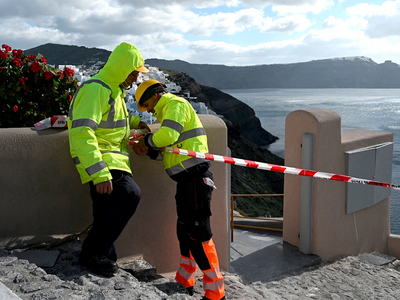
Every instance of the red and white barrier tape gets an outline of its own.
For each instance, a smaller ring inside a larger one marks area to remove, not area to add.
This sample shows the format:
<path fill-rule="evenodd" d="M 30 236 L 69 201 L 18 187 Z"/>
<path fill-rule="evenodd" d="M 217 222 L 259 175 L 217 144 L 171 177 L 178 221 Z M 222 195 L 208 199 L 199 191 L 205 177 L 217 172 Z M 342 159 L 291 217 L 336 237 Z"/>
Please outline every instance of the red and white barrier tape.
<path fill-rule="evenodd" d="M 67 128 L 67 116 L 65 115 L 56 115 L 52 117 L 49 117 L 34 124 L 35 128 L 37 131 L 46 129 L 51 128 Z"/>
<path fill-rule="evenodd" d="M 208 160 L 236 165 L 246 167 L 288 174 L 317 178 L 338 181 L 368 185 L 379 186 L 394 189 L 400 189 L 400 185 L 395 185 L 387 183 L 364 179 L 362 179 L 344 175 L 321 172 L 277 165 L 229 157 L 204 153 L 169 147 L 166 147 L 164 151 L 167 152 L 191 157 L 202 158 Z"/>

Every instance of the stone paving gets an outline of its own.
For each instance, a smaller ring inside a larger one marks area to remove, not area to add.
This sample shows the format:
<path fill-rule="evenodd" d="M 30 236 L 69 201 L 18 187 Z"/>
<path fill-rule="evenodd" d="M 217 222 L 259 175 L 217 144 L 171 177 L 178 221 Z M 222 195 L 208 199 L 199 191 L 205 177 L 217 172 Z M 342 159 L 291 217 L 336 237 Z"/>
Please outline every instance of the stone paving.
<path fill-rule="evenodd" d="M 119 264 L 120 270 L 115 276 L 108 278 L 96 275 L 79 265 L 77 259 L 81 244 L 78 240 L 59 246 L 51 251 L 59 251 L 59 255 L 54 266 L 46 267 L 39 267 L 27 260 L 16 257 L 15 253 L 5 250 L 0 250 L 0 300 L 34 299 L 39 300 L 64 299 L 87 299 L 91 300 L 112 299 L 120 300 L 129 299 L 152 300 L 160 299 L 193 300 L 201 299 L 203 294 L 201 278 L 197 278 L 195 288 L 195 296 L 185 295 L 185 289 L 174 280 L 158 275 L 153 267 L 141 258 L 131 262 Z M 227 299 L 359 299 L 400 299 L 400 263 L 393 258 L 373 253 L 365 255 L 345 257 L 331 262 L 322 262 L 317 265 L 293 271 L 267 280 L 244 284 L 239 275 L 224 272 Z"/>

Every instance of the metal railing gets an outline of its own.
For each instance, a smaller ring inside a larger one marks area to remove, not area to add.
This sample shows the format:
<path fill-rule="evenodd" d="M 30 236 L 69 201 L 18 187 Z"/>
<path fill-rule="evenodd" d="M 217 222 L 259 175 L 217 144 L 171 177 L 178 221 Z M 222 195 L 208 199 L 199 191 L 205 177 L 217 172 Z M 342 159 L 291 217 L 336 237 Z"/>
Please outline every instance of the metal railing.
<path fill-rule="evenodd" d="M 283 229 L 277 228 L 271 228 L 254 226 L 248 225 L 234 224 L 234 217 L 233 213 L 234 209 L 234 203 L 233 199 L 234 197 L 245 196 L 251 197 L 260 196 L 284 196 L 284 194 L 231 194 L 231 242 L 233 242 L 233 232 L 234 226 L 239 227 L 251 228 L 258 229 L 274 231 L 283 231 Z M 279 222 L 283 222 L 283 219 L 271 218 L 256 218 L 252 217 L 234 216 L 237 218 L 247 219 L 264 220 L 262 221 L 267 220 Z"/>

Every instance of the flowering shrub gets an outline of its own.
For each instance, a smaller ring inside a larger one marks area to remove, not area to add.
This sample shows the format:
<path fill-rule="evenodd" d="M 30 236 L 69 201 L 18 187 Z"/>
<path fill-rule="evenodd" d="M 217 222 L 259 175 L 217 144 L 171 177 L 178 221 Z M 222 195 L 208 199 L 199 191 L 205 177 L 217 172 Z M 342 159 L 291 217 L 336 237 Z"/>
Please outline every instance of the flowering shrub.
<path fill-rule="evenodd" d="M 47 64 L 46 58 L 39 54 L 36 56 L 32 55 L 26 56 L 21 49 L 12 49 L 9 45 L 3 44 L 0 50 L 0 127 L 20 127 L 25 126 L 32 127 L 37 122 L 54 115 L 67 114 L 69 108 L 69 104 L 77 88 L 78 80 L 73 78 L 74 72 L 72 69 L 66 68 L 62 71 Z"/>

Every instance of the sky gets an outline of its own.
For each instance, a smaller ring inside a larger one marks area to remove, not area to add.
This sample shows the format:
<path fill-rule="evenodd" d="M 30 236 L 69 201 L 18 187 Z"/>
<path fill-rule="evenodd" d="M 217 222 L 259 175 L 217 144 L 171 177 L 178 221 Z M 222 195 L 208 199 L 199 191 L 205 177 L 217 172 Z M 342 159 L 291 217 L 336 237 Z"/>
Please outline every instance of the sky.
<path fill-rule="evenodd" d="M 6 44 L 15 49 L 25 50 L 49 43 L 101 48 L 112 51 L 121 42 L 133 43 L 141 52 L 145 59 L 152 58 L 172 60 L 179 59 L 190 63 L 238 66 L 269 64 L 296 63 L 329 58 L 363 56 L 371 59 L 377 63 L 382 63 L 388 60 L 400 64 L 400 0 L 389 1 L 353 0 L 210 0 L 203 1 L 183 0 L 148 0 L 144 1 L 130 0 L 70 0 L 66 2 L 51 0 L 0 0 L 0 45 Z"/>

